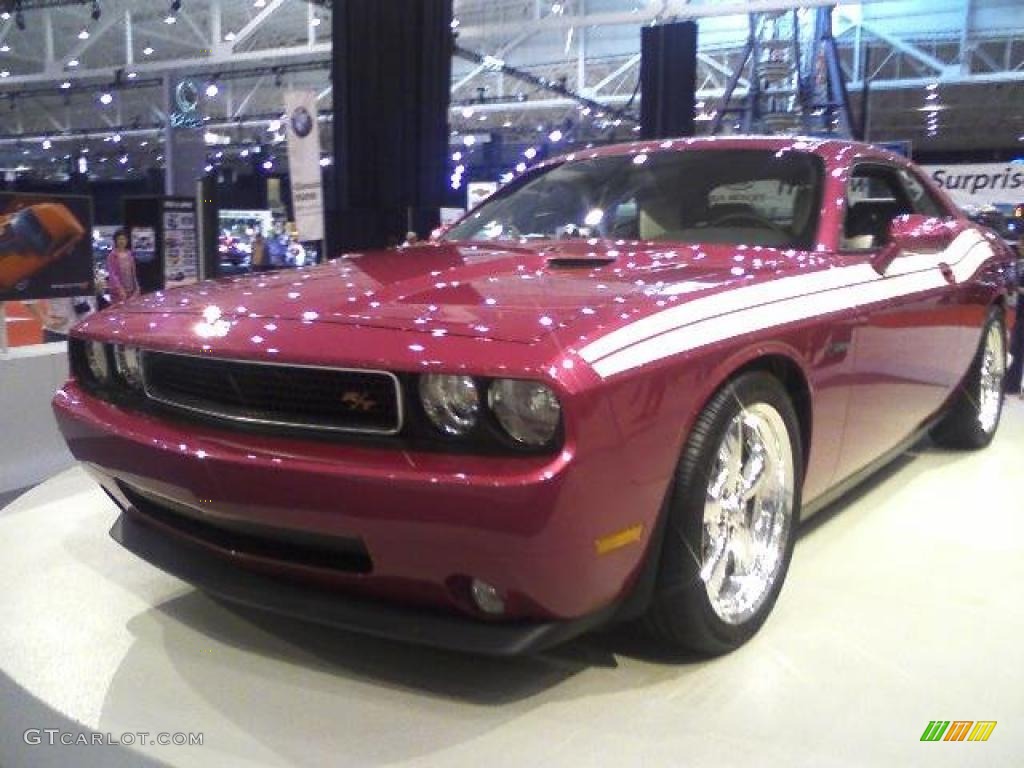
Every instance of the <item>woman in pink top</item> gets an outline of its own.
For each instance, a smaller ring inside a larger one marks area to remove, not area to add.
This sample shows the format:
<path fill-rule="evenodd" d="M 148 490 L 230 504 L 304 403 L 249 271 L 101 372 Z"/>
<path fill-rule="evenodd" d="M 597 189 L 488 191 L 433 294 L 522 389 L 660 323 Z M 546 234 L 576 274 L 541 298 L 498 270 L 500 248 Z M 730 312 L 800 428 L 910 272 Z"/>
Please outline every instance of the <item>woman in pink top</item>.
<path fill-rule="evenodd" d="M 118 230 L 114 236 L 114 246 L 107 258 L 108 286 L 112 303 L 119 303 L 140 294 L 136 271 L 135 259 L 129 247 L 129 239 L 125 230 Z"/>

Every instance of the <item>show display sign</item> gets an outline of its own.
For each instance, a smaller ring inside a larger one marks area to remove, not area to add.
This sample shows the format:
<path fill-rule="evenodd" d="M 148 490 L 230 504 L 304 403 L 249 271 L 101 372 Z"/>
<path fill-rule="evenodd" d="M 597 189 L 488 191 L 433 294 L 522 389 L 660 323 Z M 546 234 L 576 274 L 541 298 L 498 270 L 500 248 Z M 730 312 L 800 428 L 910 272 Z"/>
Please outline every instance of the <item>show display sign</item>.
<path fill-rule="evenodd" d="M 92 198 L 81 196 L 66 196 L 12 193 L 0 193 L 0 301 L 90 295 L 94 289 L 94 278 L 91 235 L 93 224 Z"/>
<path fill-rule="evenodd" d="M 921 168 L 960 206 L 1015 205 L 1024 202 L 1024 164 L 1006 163 L 925 165 Z"/>
<path fill-rule="evenodd" d="M 129 231 L 140 287 L 144 293 L 194 283 L 199 279 L 199 246 L 196 199 L 188 197 L 129 197 L 124 200 L 124 222 Z"/>
<path fill-rule="evenodd" d="M 294 217 L 300 240 L 305 241 L 318 241 L 324 238 L 322 174 L 320 163 L 320 142 L 316 93 L 312 91 L 291 91 L 285 94 L 285 110 L 288 117 L 288 147 Z"/>

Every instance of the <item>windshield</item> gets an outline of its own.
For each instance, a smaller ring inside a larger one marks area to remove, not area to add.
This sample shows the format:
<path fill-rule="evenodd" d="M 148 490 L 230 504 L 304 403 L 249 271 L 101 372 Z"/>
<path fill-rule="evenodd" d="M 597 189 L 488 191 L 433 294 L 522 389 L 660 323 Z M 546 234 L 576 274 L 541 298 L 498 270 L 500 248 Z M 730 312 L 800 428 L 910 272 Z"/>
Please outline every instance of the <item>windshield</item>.
<path fill-rule="evenodd" d="M 823 164 L 814 154 L 796 151 L 706 149 L 627 154 L 570 161 L 523 177 L 504 188 L 447 233 L 445 240 L 489 241 L 596 238 L 703 243 L 722 243 L 801 248 L 813 246 L 819 212 Z"/>

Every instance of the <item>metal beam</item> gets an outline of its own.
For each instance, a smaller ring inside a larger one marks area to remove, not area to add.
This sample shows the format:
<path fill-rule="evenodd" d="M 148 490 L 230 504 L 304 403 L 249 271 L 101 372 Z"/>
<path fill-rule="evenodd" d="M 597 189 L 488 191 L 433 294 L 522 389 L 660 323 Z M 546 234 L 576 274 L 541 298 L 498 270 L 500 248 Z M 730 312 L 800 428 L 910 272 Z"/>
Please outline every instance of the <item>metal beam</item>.
<path fill-rule="evenodd" d="M 839 10 L 839 15 L 853 27 L 860 26 L 862 30 L 888 45 L 892 48 L 940 74 L 944 73 L 949 69 L 948 65 L 914 45 L 885 32 L 875 25 L 853 19 L 846 12 Z"/>
<path fill-rule="evenodd" d="M 468 84 L 474 78 L 482 72 L 491 68 L 489 62 L 486 62 L 475 65 L 470 71 L 451 86 L 451 94 Z M 496 53 L 494 58 L 499 59 L 503 57 L 531 36 L 534 33 L 522 33 L 501 47 Z"/>
<path fill-rule="evenodd" d="M 312 50 L 305 45 L 291 47 L 237 52 L 228 54 L 163 61 L 138 63 L 133 69 L 141 76 L 145 74 L 158 74 L 181 68 L 192 70 L 197 74 L 214 72 L 220 70 L 230 70 L 230 65 L 257 62 L 265 63 L 269 66 L 292 59 L 322 63 L 326 72 L 331 50 L 331 43 L 318 43 Z M 108 82 L 110 78 L 110 67 L 96 69 L 80 69 L 68 72 L 64 76 L 73 81 L 101 79 Z M 54 77 L 45 73 L 31 73 L 22 75 L 13 75 L 3 81 L 2 86 L 6 87 L 20 84 L 51 83 Z M 0 87 L 0 96 L 4 91 Z"/>
<path fill-rule="evenodd" d="M 520 31 L 544 31 L 603 26 L 626 25 L 641 25 L 663 18 L 672 18 L 677 20 L 771 12 L 796 8 L 815 8 L 835 5 L 837 0 L 729 0 L 692 4 L 687 0 L 667 0 L 637 12 L 631 11 L 565 15 L 549 15 L 529 21 L 459 26 L 460 39 L 498 37 Z M 862 5 L 883 0 L 861 0 Z"/>
<path fill-rule="evenodd" d="M 89 49 L 94 45 L 110 30 L 123 20 L 112 13 L 101 20 L 90 34 L 88 39 L 80 41 L 67 52 L 64 56 L 64 60 L 78 59 Z"/>
<path fill-rule="evenodd" d="M 285 0 L 269 0 L 271 1 L 236 34 L 236 39 L 231 43 L 232 50 L 237 50 L 240 45 L 247 39 L 284 4 Z M 308 46 L 311 48 L 316 46 Z"/>
<path fill-rule="evenodd" d="M 635 54 L 614 70 L 595 85 L 590 91 L 592 94 L 597 95 L 608 85 L 627 73 L 631 69 L 640 63 L 641 59 L 641 54 Z"/>

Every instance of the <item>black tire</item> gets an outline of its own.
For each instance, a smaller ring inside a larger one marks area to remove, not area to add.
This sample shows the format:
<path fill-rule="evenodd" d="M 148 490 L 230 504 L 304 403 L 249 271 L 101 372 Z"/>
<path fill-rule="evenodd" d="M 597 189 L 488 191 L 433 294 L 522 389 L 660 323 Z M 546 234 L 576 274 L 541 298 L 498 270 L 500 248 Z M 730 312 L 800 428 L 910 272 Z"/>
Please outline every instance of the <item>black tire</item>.
<path fill-rule="evenodd" d="M 995 326 L 1002 341 L 1003 366 L 1003 376 L 1005 376 L 1005 328 L 1000 309 L 996 307 L 990 310 L 981 334 L 981 338 L 970 368 L 957 390 L 947 412 L 942 419 L 933 429 L 931 435 L 936 444 L 948 448 L 962 450 L 976 450 L 986 447 L 992 440 L 998 428 L 1003 406 L 1003 383 L 999 382 L 999 401 L 994 423 L 987 430 L 981 422 L 981 393 L 986 343 L 991 329 Z"/>
<path fill-rule="evenodd" d="M 774 606 L 789 567 L 799 518 L 803 472 L 803 455 L 798 418 L 787 392 L 776 378 L 765 372 L 755 371 L 740 375 L 723 386 L 711 399 L 698 418 L 685 446 L 677 470 L 667 511 L 668 516 L 655 594 L 644 624 L 657 641 L 674 649 L 715 656 L 733 650 L 749 640 L 761 627 Z M 743 623 L 728 623 L 717 615 L 700 574 L 702 553 L 704 505 L 717 452 L 729 425 L 736 415 L 757 403 L 769 404 L 781 416 L 788 434 L 792 451 L 794 481 L 789 529 L 776 578 L 756 612 Z"/>

